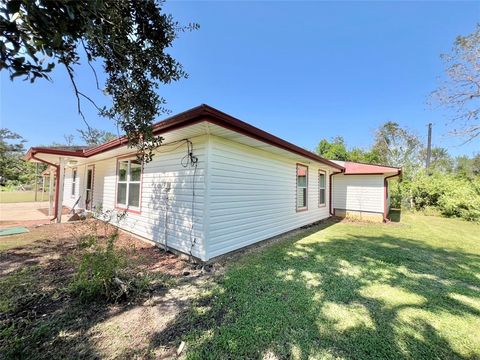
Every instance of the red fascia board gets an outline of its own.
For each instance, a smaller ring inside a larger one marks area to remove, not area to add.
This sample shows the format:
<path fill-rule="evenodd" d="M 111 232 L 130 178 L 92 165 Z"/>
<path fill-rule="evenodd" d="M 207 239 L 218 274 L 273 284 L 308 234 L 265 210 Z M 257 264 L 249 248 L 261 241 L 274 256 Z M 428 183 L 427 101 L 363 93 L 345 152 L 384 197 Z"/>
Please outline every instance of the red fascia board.
<path fill-rule="evenodd" d="M 203 121 L 207 121 L 211 123 L 231 130 L 253 138 L 266 143 L 300 155 L 315 161 L 320 162 L 337 169 L 343 170 L 343 167 L 321 157 L 253 126 L 207 105 L 204 104 L 186 111 L 153 125 L 153 130 L 154 134 L 159 135 L 163 133 L 195 124 Z M 66 156 L 89 157 L 127 144 L 128 140 L 125 136 L 108 142 L 91 149 L 83 150 L 79 152 L 63 151 L 55 149 L 38 148 L 38 152 L 62 155 Z M 37 150 L 37 147 L 30 150 Z"/>
<path fill-rule="evenodd" d="M 35 147 L 31 147 L 28 151 L 24 158 L 28 161 L 29 160 L 36 154 L 41 153 L 45 154 L 49 154 L 63 156 L 85 157 L 83 150 L 75 151 L 71 151 L 59 149 L 51 148 Z"/>
<path fill-rule="evenodd" d="M 205 111 L 210 117 L 209 121 L 215 124 L 229 129 L 256 139 L 269 144 L 300 155 L 305 157 L 325 164 L 338 169 L 343 170 L 343 167 L 295 145 L 242 121 L 209 106 L 205 105 Z"/>
<path fill-rule="evenodd" d="M 360 175 L 384 175 L 388 173 L 382 172 L 357 172 L 359 173 L 353 172 L 346 172 L 343 174 L 347 176 Z M 401 170 L 397 170 L 397 174 Z"/>

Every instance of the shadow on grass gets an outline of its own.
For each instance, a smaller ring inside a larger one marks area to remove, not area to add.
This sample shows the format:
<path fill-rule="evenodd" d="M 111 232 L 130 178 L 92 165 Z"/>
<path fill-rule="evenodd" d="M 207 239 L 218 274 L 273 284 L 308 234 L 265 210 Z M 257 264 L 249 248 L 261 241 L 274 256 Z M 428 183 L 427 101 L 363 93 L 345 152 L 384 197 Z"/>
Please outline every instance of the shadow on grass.
<path fill-rule="evenodd" d="M 24 266 L 0 279 L 1 292 L 0 297 L 0 346 L 1 358 L 10 359 L 39 359 L 43 358 L 58 359 L 81 354 L 88 358 L 98 357 L 97 353 L 84 336 L 84 331 L 90 326 L 92 317 L 101 308 L 94 306 L 84 307 L 70 300 L 65 290 L 66 286 L 71 275 L 70 270 L 57 260 L 50 260 L 42 265 Z"/>
<path fill-rule="evenodd" d="M 335 358 L 378 359 L 420 358 L 425 359 L 479 359 L 480 349 L 471 346 L 465 338 L 478 331 L 480 308 L 463 299 L 480 300 L 479 280 L 475 274 L 480 273 L 480 256 L 432 247 L 416 240 L 391 236 L 375 236 L 363 237 L 349 235 L 324 241 L 309 240 L 309 236 L 325 228 L 328 223 L 307 230 L 290 241 L 279 244 L 243 260 L 227 273 L 216 289 L 199 300 L 192 309 L 175 319 L 166 330 L 158 333 L 152 338 L 149 347 L 178 346 L 182 340 L 187 340 L 189 347 L 188 357 L 197 359 L 212 358 Z"/>

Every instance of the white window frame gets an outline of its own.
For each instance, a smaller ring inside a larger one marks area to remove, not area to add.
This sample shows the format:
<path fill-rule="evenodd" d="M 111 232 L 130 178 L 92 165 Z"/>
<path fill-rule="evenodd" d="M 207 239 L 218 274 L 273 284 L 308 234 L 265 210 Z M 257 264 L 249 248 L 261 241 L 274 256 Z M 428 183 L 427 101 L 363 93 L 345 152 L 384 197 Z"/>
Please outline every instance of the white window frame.
<path fill-rule="evenodd" d="M 143 164 L 140 164 L 141 166 L 140 180 L 136 181 L 132 181 L 130 178 L 131 174 L 131 162 L 137 160 L 137 158 L 121 158 L 117 160 L 116 186 L 115 201 L 116 207 L 120 209 L 129 211 L 140 212 L 141 204 L 142 189 L 143 171 Z M 139 184 L 139 193 L 138 206 L 131 206 L 129 203 L 129 196 L 130 184 Z M 126 184 L 125 204 L 118 202 L 118 198 L 119 184 Z M 126 180 L 120 182 L 120 175 L 119 177 L 120 168 L 120 164 L 127 162 L 127 167 Z"/>
<path fill-rule="evenodd" d="M 299 212 L 308 210 L 308 198 L 309 176 L 309 169 L 307 165 L 305 165 L 298 163 L 296 167 L 296 196 L 295 201 L 296 207 L 296 211 Z M 306 173 L 306 185 L 304 186 L 299 186 L 299 169 L 303 169 L 301 168 L 305 169 Z M 304 190 L 302 189 L 306 189 L 305 194 L 305 206 L 299 206 L 298 203 L 298 192 Z"/>
<path fill-rule="evenodd" d="M 319 170 L 318 173 L 318 193 L 319 191 L 318 198 L 318 203 L 319 207 L 325 207 L 326 205 L 326 199 L 327 193 L 326 195 L 327 184 L 327 180 L 326 171 L 324 170 Z M 321 199 L 321 194 L 320 196 L 322 189 L 324 192 L 324 201 L 322 204 Z M 321 183 L 321 178 L 322 174 L 324 178 L 324 185 L 322 188 Z"/>
<path fill-rule="evenodd" d="M 78 174 L 77 168 L 73 168 L 72 171 L 72 175 L 71 192 L 71 196 L 73 199 L 76 195 L 76 186 L 77 182 Z"/>

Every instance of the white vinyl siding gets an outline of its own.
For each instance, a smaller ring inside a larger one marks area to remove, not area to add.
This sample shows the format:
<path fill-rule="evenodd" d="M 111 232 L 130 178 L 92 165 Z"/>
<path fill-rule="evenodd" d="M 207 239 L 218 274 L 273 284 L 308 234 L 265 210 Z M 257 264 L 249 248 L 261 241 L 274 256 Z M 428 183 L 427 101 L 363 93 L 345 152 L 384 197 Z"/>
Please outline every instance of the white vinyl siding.
<path fill-rule="evenodd" d="M 212 136 L 209 146 L 209 157 L 208 176 L 209 180 L 208 199 L 207 251 L 208 259 L 269 238 L 325 218 L 329 217 L 328 207 L 318 208 L 318 186 L 308 186 L 308 210 L 297 212 L 297 178 L 296 173 L 297 161 L 220 138 Z M 322 165 L 312 162 L 308 166 L 308 177 L 311 179 L 316 177 Z"/>
<path fill-rule="evenodd" d="M 123 229 L 153 241 L 159 245 L 163 245 L 166 237 L 168 246 L 188 254 L 192 251 L 194 256 L 205 260 L 203 222 L 204 211 L 205 173 L 205 136 L 192 139 L 195 154 L 199 159 L 196 172 L 192 167 L 183 168 L 181 161 L 187 153 L 187 144 L 176 147 L 161 147 L 156 153 L 151 162 L 144 164 L 141 189 L 141 205 L 137 213 L 128 212 L 126 218 L 116 225 Z M 95 162 L 93 206 L 101 206 L 105 210 L 113 210 L 116 206 L 116 157 L 105 161 Z M 192 207 L 194 180 L 195 174 L 195 195 L 193 213 L 193 230 L 192 227 Z M 117 214 L 123 210 L 116 210 Z"/>
<path fill-rule="evenodd" d="M 383 213 L 384 209 L 384 175 L 347 175 L 339 174 L 333 176 L 333 207 L 337 209 L 368 212 Z"/>

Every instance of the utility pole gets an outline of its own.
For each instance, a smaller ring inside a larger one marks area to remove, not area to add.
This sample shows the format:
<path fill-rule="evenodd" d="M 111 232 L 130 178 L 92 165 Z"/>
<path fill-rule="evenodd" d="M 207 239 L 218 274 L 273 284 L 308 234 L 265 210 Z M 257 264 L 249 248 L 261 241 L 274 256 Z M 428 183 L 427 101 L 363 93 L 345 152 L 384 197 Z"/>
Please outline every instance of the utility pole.
<path fill-rule="evenodd" d="M 426 169 L 428 169 L 430 165 L 431 157 L 431 144 L 432 138 L 431 140 L 432 134 L 432 123 L 429 123 L 428 126 L 428 137 L 427 150 L 426 165 Z"/>

